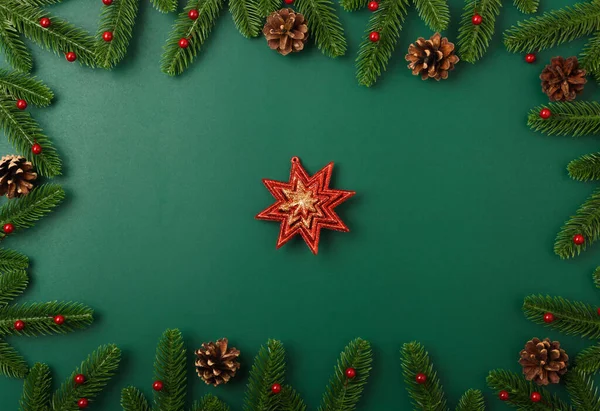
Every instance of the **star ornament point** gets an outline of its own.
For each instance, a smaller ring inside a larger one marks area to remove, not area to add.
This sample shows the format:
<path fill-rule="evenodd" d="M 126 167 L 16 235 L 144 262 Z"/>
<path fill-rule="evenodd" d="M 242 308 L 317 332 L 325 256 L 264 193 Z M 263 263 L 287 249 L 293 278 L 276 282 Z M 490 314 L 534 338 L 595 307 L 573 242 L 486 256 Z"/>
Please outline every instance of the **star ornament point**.
<path fill-rule="evenodd" d="M 276 202 L 256 216 L 256 219 L 280 222 L 280 233 L 277 241 L 276 248 L 281 247 L 296 235 L 300 235 L 313 253 L 317 255 L 321 229 L 325 228 L 348 233 L 349 229 L 333 209 L 357 193 L 353 191 L 341 190 L 329 188 L 334 162 L 329 163 L 313 176 L 309 176 L 297 157 L 292 157 L 291 164 L 290 177 L 288 182 L 282 182 L 263 178 L 263 183 L 276 200 Z"/>

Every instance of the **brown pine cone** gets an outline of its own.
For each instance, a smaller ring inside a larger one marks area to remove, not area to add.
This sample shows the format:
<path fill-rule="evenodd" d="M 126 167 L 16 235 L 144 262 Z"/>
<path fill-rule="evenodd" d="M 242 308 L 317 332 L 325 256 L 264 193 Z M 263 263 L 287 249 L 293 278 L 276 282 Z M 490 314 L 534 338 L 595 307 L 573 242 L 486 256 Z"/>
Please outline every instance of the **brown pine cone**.
<path fill-rule="evenodd" d="M 405 57 L 406 61 L 409 61 L 408 68 L 412 70 L 413 75 L 420 75 L 423 80 L 433 78 L 438 81 L 441 79 L 447 79 L 449 71 L 454 69 L 454 65 L 459 62 L 459 57 L 454 54 L 454 44 L 449 42 L 447 38 L 442 38 L 439 33 L 435 33 L 428 41 L 421 37 L 417 41 L 409 46 L 408 53 Z"/>
<path fill-rule="evenodd" d="M 535 382 L 538 385 L 547 385 L 550 383 L 554 384 L 559 383 L 560 377 L 567 372 L 568 362 L 569 357 L 564 350 L 560 348 L 560 343 L 557 341 L 552 341 L 548 338 L 542 340 L 534 338 L 527 342 L 524 349 L 519 353 L 521 357 L 519 361 L 523 368 L 523 372 L 527 380 Z"/>
<path fill-rule="evenodd" d="M 32 183 L 37 177 L 37 173 L 33 171 L 33 165 L 24 157 L 13 155 L 5 155 L 0 160 L 0 196 L 6 195 L 10 199 L 27 195 L 33 187 Z"/>
<path fill-rule="evenodd" d="M 198 376 L 207 384 L 215 386 L 226 383 L 235 376 L 236 372 L 240 368 L 240 364 L 237 360 L 241 352 L 235 348 L 228 348 L 228 339 L 224 338 L 214 342 L 203 343 L 201 348 L 195 351 L 197 357 L 195 363 Z"/>
<path fill-rule="evenodd" d="M 584 86 L 587 81 L 585 77 L 586 73 L 584 69 L 579 68 L 579 63 L 576 56 L 565 59 L 562 57 L 556 57 L 552 58 L 551 63 L 545 67 L 540 76 L 542 89 L 549 97 L 550 101 L 571 101 L 575 99 L 577 94 L 580 94 L 583 90 Z"/>
<path fill-rule="evenodd" d="M 302 50 L 308 38 L 308 28 L 303 15 L 288 8 L 285 8 L 278 11 L 275 11 L 268 16 L 263 31 L 270 48 L 275 50 L 282 55 L 286 55 L 292 52 L 298 52 Z"/>

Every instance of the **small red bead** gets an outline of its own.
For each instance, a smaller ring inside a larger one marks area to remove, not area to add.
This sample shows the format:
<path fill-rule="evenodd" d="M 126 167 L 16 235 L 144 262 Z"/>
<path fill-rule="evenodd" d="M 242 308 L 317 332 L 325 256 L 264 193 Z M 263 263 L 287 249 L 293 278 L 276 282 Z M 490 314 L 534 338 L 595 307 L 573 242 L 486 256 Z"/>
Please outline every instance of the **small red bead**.
<path fill-rule="evenodd" d="M 41 145 L 37 143 L 36 143 L 34 144 L 33 144 L 31 149 L 33 154 L 37 155 L 41 154 L 43 150 Z"/>
<path fill-rule="evenodd" d="M 276 383 L 272 385 L 271 390 L 273 394 L 277 394 L 281 392 L 281 385 L 277 383 Z"/>
<path fill-rule="evenodd" d="M 55 315 L 53 319 L 54 323 L 58 325 L 62 325 L 64 323 L 65 319 L 65 317 L 61 315 Z"/>
<path fill-rule="evenodd" d="M 543 319 L 545 323 L 552 323 L 555 319 L 554 315 L 552 313 L 548 312 L 544 314 Z"/>
<path fill-rule="evenodd" d="M 533 53 L 527 53 L 525 57 L 525 61 L 530 64 L 534 63 L 536 60 L 536 55 Z"/>
<path fill-rule="evenodd" d="M 550 110 L 547 108 L 543 108 L 540 112 L 539 114 L 542 119 L 546 119 L 550 118 L 552 114 Z"/>
<path fill-rule="evenodd" d="M 77 57 L 76 53 L 72 52 L 67 52 L 69 53 L 66 53 L 65 57 L 67 61 L 72 62 L 76 61 Z"/>
<path fill-rule="evenodd" d="M 573 236 L 573 243 L 576 245 L 580 245 L 584 244 L 585 240 L 584 236 L 581 234 L 577 234 Z"/>
<path fill-rule="evenodd" d="M 504 390 L 503 390 L 499 392 L 498 396 L 501 401 L 507 401 L 509 398 L 510 397 L 508 392 Z"/>
<path fill-rule="evenodd" d="M 375 42 L 379 41 L 380 37 L 380 34 L 378 32 L 374 31 L 370 33 L 369 38 L 370 41 Z"/>
<path fill-rule="evenodd" d="M 426 382 L 427 378 L 427 376 L 426 375 L 422 373 L 417 373 L 415 377 L 415 381 L 419 384 L 423 384 Z"/>
<path fill-rule="evenodd" d="M 476 13 L 472 16 L 472 24 L 476 25 L 480 25 L 482 22 L 482 16 Z"/>
<path fill-rule="evenodd" d="M 51 20 L 48 18 L 46 17 L 42 17 L 39 22 L 41 27 L 46 28 L 50 27 L 51 23 Z"/>
<path fill-rule="evenodd" d="M 28 106 L 27 102 L 25 100 L 21 99 L 20 99 L 16 101 L 16 107 L 20 110 L 25 110 Z"/>
<path fill-rule="evenodd" d="M 108 6 L 112 5 L 113 1 L 114 0 L 102 0 L 103 4 L 107 6 Z"/>
<path fill-rule="evenodd" d="M 153 390 L 158 391 L 162 391 L 164 387 L 164 385 L 162 381 L 158 380 L 156 382 L 155 380 L 152 386 Z"/>
<path fill-rule="evenodd" d="M 10 223 L 8 223 L 3 226 L 3 230 L 5 234 L 11 234 L 14 230 L 14 225 Z"/>
<path fill-rule="evenodd" d="M 89 404 L 89 401 L 85 398 L 81 398 L 77 403 L 78 407 L 81 409 L 87 408 Z"/>
<path fill-rule="evenodd" d="M 597 311 L 598 315 L 600 315 L 600 308 L 598 308 Z"/>
<path fill-rule="evenodd" d="M 188 47 L 189 45 L 189 41 L 185 38 L 181 38 L 179 41 L 179 47 L 184 49 Z"/>
<path fill-rule="evenodd" d="M 191 20 L 195 20 L 198 19 L 199 15 L 199 11 L 196 9 L 192 9 L 188 12 L 188 16 Z"/>
<path fill-rule="evenodd" d="M 25 327 L 25 323 L 21 320 L 17 320 L 16 322 L 15 320 L 14 326 L 15 330 L 20 331 L 24 329 Z"/>
<path fill-rule="evenodd" d="M 356 377 L 356 371 L 354 368 L 350 367 L 345 370 L 345 374 L 347 378 L 352 379 Z"/>
<path fill-rule="evenodd" d="M 79 385 L 81 385 L 85 383 L 86 379 L 84 375 L 82 374 L 77 374 L 74 378 L 74 382 Z"/>
<path fill-rule="evenodd" d="M 541 394 L 537 392 L 532 392 L 530 396 L 531 401 L 533 402 L 537 402 L 541 401 Z"/>
<path fill-rule="evenodd" d="M 105 31 L 102 36 L 103 40 L 106 42 L 111 42 L 113 39 L 113 33 L 109 31 Z"/>
<path fill-rule="evenodd" d="M 288 5 L 289 5 L 293 4 L 294 0 L 284 0 L 284 3 Z"/>
<path fill-rule="evenodd" d="M 376 1 L 370 1 L 368 4 L 368 8 L 370 11 L 374 11 L 378 10 L 379 6 L 379 3 Z"/>

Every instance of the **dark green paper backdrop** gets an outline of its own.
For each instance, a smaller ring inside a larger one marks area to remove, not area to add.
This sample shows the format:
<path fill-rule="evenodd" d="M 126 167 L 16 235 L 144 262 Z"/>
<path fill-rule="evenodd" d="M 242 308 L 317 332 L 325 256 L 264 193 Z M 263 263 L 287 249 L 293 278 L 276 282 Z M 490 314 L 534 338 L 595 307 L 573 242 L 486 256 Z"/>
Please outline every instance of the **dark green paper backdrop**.
<path fill-rule="evenodd" d="M 505 52 L 500 32 L 523 17 L 507 0 L 489 53 L 475 66 L 461 62 L 447 82 L 422 81 L 405 68 L 404 55 L 409 43 L 430 33 L 412 10 L 389 69 L 372 90 L 356 84 L 354 58 L 370 13 L 340 13 L 350 46 L 346 58 L 327 59 L 313 45 L 304 53 L 284 58 L 269 50 L 263 39 L 247 40 L 240 36 L 225 11 L 198 61 L 179 79 L 160 74 L 158 58 L 175 16 L 159 14 L 144 0 L 128 58 L 112 72 L 79 67 L 34 46 L 36 73 L 56 91 L 57 99 L 49 109 L 31 110 L 60 150 L 65 166 L 66 203 L 36 227 L 8 239 L 4 245 L 26 253 L 32 260 L 32 285 L 20 301 L 78 300 L 96 308 L 96 323 L 88 330 L 65 336 L 34 339 L 11 338 L 31 363 L 42 360 L 52 366 L 58 383 L 96 346 L 113 341 L 125 352 L 120 372 L 94 410 L 118 410 L 120 389 L 132 383 L 151 392 L 153 352 L 164 328 L 180 327 L 190 350 L 190 378 L 192 351 L 203 342 L 226 336 L 244 353 L 242 374 L 226 387 L 210 390 L 196 377 L 190 379 L 194 398 L 212 391 L 240 410 L 248 371 L 259 346 L 269 338 L 282 339 L 288 351 L 288 378 L 315 410 L 341 348 L 358 335 L 373 342 L 374 370 L 359 409 L 373 411 L 411 409 L 401 381 L 399 350 L 402 343 L 417 339 L 430 350 L 452 405 L 466 388 L 483 388 L 491 410 L 503 408 L 485 387 L 486 372 L 495 367 L 518 370 L 517 354 L 531 336 L 559 338 L 571 355 L 592 343 L 556 334 L 526 320 L 520 309 L 524 295 L 540 292 L 596 303 L 598 295 L 590 279 L 600 248 L 596 246 L 574 261 L 562 261 L 552 253 L 553 238 L 562 223 L 593 190 L 594 185 L 570 181 L 564 168 L 571 159 L 599 148 L 592 138 L 547 137 L 530 131 L 525 124 L 528 109 L 546 101 L 536 76 L 551 56 L 577 54 L 584 42 L 539 54 L 536 65 L 526 65 L 520 56 Z M 319 255 L 314 257 L 300 239 L 275 251 L 278 224 L 254 220 L 254 215 L 273 202 L 261 178 L 287 180 L 291 156 L 299 156 L 311 174 L 334 160 L 333 187 L 357 191 L 357 195 L 338 208 L 351 233 L 323 232 Z M 52 9 L 57 14 L 94 32 L 101 7 L 100 0 L 70 1 Z M 16 410 L 22 381 L 0 379 L 0 403 L 5 410 Z M 462 2 L 452 0 L 452 26 L 446 35 L 455 40 Z M 562 0 L 543 0 L 543 11 L 563 6 Z M 598 87 L 590 83 L 581 99 L 592 99 Z"/>

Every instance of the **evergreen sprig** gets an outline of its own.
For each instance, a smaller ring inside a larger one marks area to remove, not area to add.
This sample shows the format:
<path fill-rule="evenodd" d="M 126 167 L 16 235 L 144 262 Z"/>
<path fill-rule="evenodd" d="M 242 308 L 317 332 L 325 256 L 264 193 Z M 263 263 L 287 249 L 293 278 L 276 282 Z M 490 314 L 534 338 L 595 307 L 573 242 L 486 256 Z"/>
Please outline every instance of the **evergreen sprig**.
<path fill-rule="evenodd" d="M 367 6 L 369 2 L 369 0 L 340 0 L 340 3 L 343 8 L 347 11 L 355 11 L 363 8 Z"/>
<path fill-rule="evenodd" d="M 403 373 L 408 392 L 416 409 L 426 411 L 446 411 L 448 408 L 444 392 L 428 354 L 420 343 L 416 342 L 411 342 L 403 345 L 401 352 L 401 356 Z M 416 382 L 416 375 L 420 373 L 425 374 L 427 378 L 425 384 L 420 384 Z"/>
<path fill-rule="evenodd" d="M 600 289 L 600 266 L 598 266 L 595 270 L 592 276 L 595 286 Z"/>
<path fill-rule="evenodd" d="M 463 395 L 460 399 L 455 411 L 485 411 L 485 405 L 483 395 L 481 391 L 473 389 L 468 389 Z"/>
<path fill-rule="evenodd" d="M 176 11 L 177 7 L 177 0 L 151 0 L 151 2 L 157 10 L 161 11 L 159 12 L 167 13 Z"/>
<path fill-rule="evenodd" d="M 263 24 L 260 6 L 257 0 L 229 0 L 229 9 L 235 24 L 239 32 L 244 36 L 248 38 L 255 37 L 259 35 Z"/>
<path fill-rule="evenodd" d="M 539 6 L 539 0 L 514 0 L 514 4 L 517 9 L 522 12 L 528 14 L 536 13 Z"/>
<path fill-rule="evenodd" d="M 320 50 L 326 55 L 330 57 L 336 57 L 343 56 L 347 49 L 347 45 L 343 28 L 335 11 L 332 0 L 296 0 L 296 6 L 310 24 L 310 35 L 315 38 L 315 43 Z"/>
<path fill-rule="evenodd" d="M 92 321 L 93 310 L 86 306 L 80 303 L 70 302 L 59 302 L 53 301 L 44 303 L 32 303 L 13 305 L 8 306 L 0 309 L 0 335 L 11 335 L 34 336 L 57 334 L 63 334 L 87 327 Z M 26 325 L 24 329 L 19 331 L 14 328 L 14 323 L 19 320 L 24 321 Z M 65 317 L 65 322 L 60 325 L 55 324 L 53 317 L 60 314 Z"/>
<path fill-rule="evenodd" d="M 461 59 L 467 62 L 474 63 L 484 55 L 494 34 L 496 17 L 499 15 L 502 4 L 500 0 L 466 0 L 458 34 L 458 49 Z M 478 25 L 472 24 L 472 18 L 477 12 L 482 18 L 482 22 Z"/>
<path fill-rule="evenodd" d="M 569 370 L 569 371 L 566 375 L 566 384 L 572 403 L 576 410 L 588 410 L 593 411 L 600 410 L 600 398 L 592 378 L 586 375 L 577 367 L 576 367 Z"/>
<path fill-rule="evenodd" d="M 48 365 L 41 363 L 36 363 L 31 369 L 24 382 L 22 395 L 20 401 L 20 411 L 47 411 L 51 399 L 52 379 L 50 369 Z"/>
<path fill-rule="evenodd" d="M 415 6 L 421 19 L 429 26 L 432 31 L 440 32 L 446 30 L 450 21 L 450 12 L 446 0 L 412 0 Z"/>
<path fill-rule="evenodd" d="M 349 343 L 341 354 L 334 369 L 334 373 L 330 380 L 318 411 L 348 411 L 355 410 L 364 390 L 370 373 L 372 361 L 372 353 L 371 346 L 369 342 L 360 338 L 357 338 Z M 346 377 L 345 372 L 349 368 L 353 368 L 356 373 L 356 377 L 350 379 Z"/>
<path fill-rule="evenodd" d="M 597 373 L 600 369 L 600 345 L 594 345 L 583 350 L 577 355 L 576 359 L 577 369 L 585 373 Z"/>
<path fill-rule="evenodd" d="M 158 344 L 154 366 L 154 378 L 164 383 L 165 389 L 154 392 L 154 408 L 161 411 L 178 411 L 183 410 L 185 403 L 187 379 L 186 372 L 186 351 L 184 345 L 183 338 L 180 331 L 176 329 L 168 329 L 163 334 Z"/>
<path fill-rule="evenodd" d="M 230 408 L 223 402 L 212 394 L 206 394 L 200 401 L 196 402 L 192 405 L 191 411 L 230 411 Z"/>
<path fill-rule="evenodd" d="M 265 18 L 274 11 L 279 10 L 281 6 L 281 2 L 278 0 L 258 0 L 258 6 L 260 14 L 262 18 Z"/>
<path fill-rule="evenodd" d="M 261 347 L 255 359 L 251 369 L 246 394 L 244 408 L 245 411 L 259 411 L 276 409 L 281 397 L 273 394 L 270 389 L 276 383 L 283 386 L 285 374 L 285 352 L 282 342 L 275 340 L 268 340 L 267 345 Z"/>
<path fill-rule="evenodd" d="M 590 39 L 584 48 L 580 56 L 580 63 L 583 68 L 585 68 L 588 73 L 594 76 L 597 81 L 600 81 L 600 31 L 597 31 Z"/>
<path fill-rule="evenodd" d="M 576 180 L 581 181 L 600 180 L 600 153 L 594 153 L 581 156 L 580 158 L 573 160 L 568 164 L 567 169 L 570 177 Z"/>
<path fill-rule="evenodd" d="M 563 226 L 557 235 L 554 246 L 554 252 L 562 258 L 569 258 L 577 256 L 584 251 L 596 241 L 600 235 L 600 189 L 597 189 L 579 208 L 576 212 Z M 585 239 L 584 243 L 580 245 L 574 244 L 573 237 L 579 234 L 583 235 Z"/>
<path fill-rule="evenodd" d="M 550 135 L 570 135 L 574 136 L 591 135 L 596 135 L 600 134 L 600 103 L 593 101 L 580 101 L 576 102 L 558 102 L 536 107 L 531 110 L 528 117 L 528 123 L 529 127 L 535 130 Z M 538 115 L 543 108 L 549 108 L 552 114 L 550 118 L 544 120 Z"/>
<path fill-rule="evenodd" d="M 36 78 L 19 72 L 0 69 L 0 90 L 7 94 L 16 100 L 23 99 L 29 103 L 41 107 L 49 106 L 54 96 L 52 90 L 42 82 Z"/>
<path fill-rule="evenodd" d="M 114 0 L 110 7 L 104 7 L 102 13 L 96 37 L 96 59 L 98 66 L 108 69 L 112 68 L 117 64 L 125 57 L 132 35 L 138 10 L 139 0 Z M 112 40 L 108 42 L 103 39 L 103 33 L 108 31 L 113 34 Z"/>
<path fill-rule="evenodd" d="M 26 270 L 29 265 L 29 261 L 26 256 L 14 251 L 6 249 L 0 249 L 0 272 L 6 273 L 6 272 Z"/>
<path fill-rule="evenodd" d="M 8 63 L 14 68 L 22 72 L 30 72 L 32 68 L 32 57 L 30 51 L 20 37 L 16 29 L 9 19 L 4 16 L 4 14 L 0 13 L 0 51 L 4 52 L 5 57 Z"/>
<path fill-rule="evenodd" d="M 23 378 L 27 375 L 29 368 L 25 360 L 13 347 L 3 340 L 0 340 L 0 374 L 6 376 L 16 378 Z"/>
<path fill-rule="evenodd" d="M 151 408 L 143 394 L 135 387 L 130 386 L 123 389 L 121 393 L 121 405 L 124 411 L 150 411 Z"/>
<path fill-rule="evenodd" d="M 28 285 L 28 278 L 27 273 L 23 270 L 18 270 L 12 271 L 12 270 L 0 275 L 0 309 L 6 306 L 14 299 L 24 292 Z"/>

